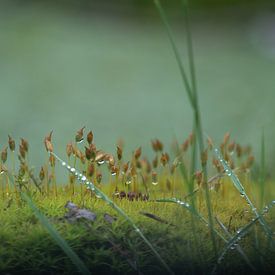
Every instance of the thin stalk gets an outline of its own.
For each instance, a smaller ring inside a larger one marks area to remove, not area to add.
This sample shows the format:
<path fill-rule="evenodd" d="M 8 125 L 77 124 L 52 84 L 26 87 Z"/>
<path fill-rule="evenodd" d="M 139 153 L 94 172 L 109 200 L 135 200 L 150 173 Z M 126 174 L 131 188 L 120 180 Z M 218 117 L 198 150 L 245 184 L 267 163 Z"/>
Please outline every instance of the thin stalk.
<path fill-rule="evenodd" d="M 260 184 L 260 198 L 259 207 L 262 208 L 264 204 L 265 189 L 266 173 L 265 155 L 265 140 L 264 131 L 262 132 L 261 143 L 261 159 L 260 176 L 259 182 Z"/>
<path fill-rule="evenodd" d="M 11 155 L 12 167 L 12 171 L 13 181 L 15 178 L 15 152 L 13 151 L 11 151 Z M 9 185 L 8 187 L 8 194 L 9 192 Z M 17 192 L 15 187 L 14 191 Z"/>

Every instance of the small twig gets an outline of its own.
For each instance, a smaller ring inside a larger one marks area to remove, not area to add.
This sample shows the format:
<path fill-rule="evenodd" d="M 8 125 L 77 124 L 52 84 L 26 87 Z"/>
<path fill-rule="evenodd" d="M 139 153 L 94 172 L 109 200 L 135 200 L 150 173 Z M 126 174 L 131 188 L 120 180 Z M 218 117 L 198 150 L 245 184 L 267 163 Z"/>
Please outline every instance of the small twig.
<path fill-rule="evenodd" d="M 155 220 L 161 223 L 166 224 L 173 226 L 177 226 L 173 224 L 153 214 L 146 212 L 140 211 L 139 213 L 147 217 Z"/>

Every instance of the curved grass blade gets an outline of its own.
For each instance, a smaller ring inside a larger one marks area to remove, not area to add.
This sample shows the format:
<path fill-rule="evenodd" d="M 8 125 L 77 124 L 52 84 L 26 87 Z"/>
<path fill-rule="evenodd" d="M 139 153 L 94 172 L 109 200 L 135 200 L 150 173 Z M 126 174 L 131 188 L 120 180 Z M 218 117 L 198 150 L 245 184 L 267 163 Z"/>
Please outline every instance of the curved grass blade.
<path fill-rule="evenodd" d="M 201 214 L 196 211 L 196 209 L 193 209 L 192 206 L 187 203 L 175 198 L 171 198 L 169 199 L 159 199 L 155 201 L 160 202 L 170 202 L 179 204 L 181 206 L 191 212 L 191 214 L 198 218 L 198 219 L 204 223 L 208 226 L 209 226 L 208 222 L 207 221 Z M 237 247 L 237 250 L 244 259 L 246 263 L 250 266 L 252 270 L 255 270 L 255 267 L 251 264 L 246 255 L 241 248 L 239 244 Z M 230 241 L 229 241 L 218 231 L 214 228 L 214 232 L 227 244 L 229 244 Z M 224 226 L 222 228 L 225 232 L 228 237 L 231 237 L 229 233 Z M 220 222 L 219 222 L 216 217 L 217 223 L 221 226 Z M 270 205 L 272 204 L 272 207 L 275 202 L 271 202 Z M 270 206 L 269 209 L 271 208 Z"/>
<path fill-rule="evenodd" d="M 70 166 L 53 152 L 48 152 L 51 154 L 60 162 L 62 166 L 68 170 L 71 173 L 76 176 L 77 179 L 89 189 L 93 192 L 100 198 L 119 213 L 124 219 L 128 221 L 135 231 L 143 240 L 148 246 L 157 258 L 162 264 L 169 273 L 170 274 L 174 274 L 173 272 L 152 245 L 139 228 L 127 214 L 119 207 L 104 193 L 99 189 L 90 181 L 86 178 L 86 176 L 77 171 L 75 168 Z"/>
<path fill-rule="evenodd" d="M 160 202 L 170 202 L 178 204 L 182 207 L 189 211 L 192 215 L 196 217 L 206 225 L 209 226 L 209 224 L 207 220 L 195 209 L 188 203 L 186 202 L 184 202 L 176 198 L 168 198 L 166 199 L 158 199 L 155 201 Z M 214 228 L 213 230 L 223 241 L 227 242 L 226 238 L 222 235 Z"/>
<path fill-rule="evenodd" d="M 185 17 L 187 24 L 188 31 L 187 35 L 188 43 L 189 64 L 191 72 L 191 81 L 192 85 L 189 85 L 188 79 L 184 69 L 183 63 L 181 59 L 169 24 L 164 10 L 158 0 L 154 1 L 156 7 L 165 26 L 175 56 L 179 67 L 180 71 L 186 90 L 191 105 L 193 110 L 194 120 L 194 128 L 196 129 L 198 144 L 200 151 L 201 157 L 204 152 L 204 144 L 203 139 L 201 119 L 196 88 L 195 81 L 195 75 L 192 44 L 191 38 L 191 34 L 189 26 L 188 16 Z M 206 164 L 202 163 L 203 177 L 206 187 L 204 190 L 208 214 L 209 226 L 214 253 L 217 258 L 217 245 L 214 232 L 214 224 L 212 210 L 211 200 L 209 192 L 207 185 L 207 169 Z M 187 7 L 184 1 L 184 12 L 188 15 Z M 195 146 L 194 151 L 195 153 Z"/>
<path fill-rule="evenodd" d="M 239 244 L 237 244 L 236 248 L 237 250 L 242 256 L 249 267 L 254 271 L 256 271 L 256 269 L 249 260 L 247 256 Z M 221 228 L 229 238 L 233 238 L 232 237 L 228 230 L 222 222 L 216 217 L 215 218 L 217 222 Z"/>
<path fill-rule="evenodd" d="M 266 222 L 262 215 L 259 214 L 256 208 L 246 193 L 244 188 L 239 179 L 234 172 L 230 167 L 223 157 L 219 150 L 215 147 L 214 151 L 218 159 L 222 165 L 224 169 L 226 174 L 229 176 L 235 187 L 240 193 L 241 197 L 243 197 L 251 208 L 257 219 L 259 219 L 260 224 L 264 230 L 274 247 L 273 233 L 272 231 Z"/>
<path fill-rule="evenodd" d="M 233 236 L 228 242 L 221 253 L 218 259 L 217 263 L 214 268 L 212 272 L 212 274 L 215 273 L 216 269 L 217 269 L 217 265 L 219 265 L 222 261 L 229 250 L 234 249 L 238 246 L 238 242 L 240 242 L 242 238 L 246 235 L 255 223 L 259 220 L 260 216 L 258 217 L 257 217 L 250 222 Z"/>
<path fill-rule="evenodd" d="M 20 194 L 21 198 L 25 201 L 32 210 L 37 218 L 48 232 L 53 239 L 59 246 L 70 259 L 77 268 L 81 274 L 87 275 L 92 273 L 90 273 L 90 272 L 84 263 L 68 244 L 65 239 L 63 239 L 56 229 L 53 226 L 46 217 L 36 206 L 34 202 L 32 200 L 26 193 L 19 190 L 18 189 L 18 194 Z M 12 176 L 8 173 L 9 178 L 13 185 L 16 187 Z"/>

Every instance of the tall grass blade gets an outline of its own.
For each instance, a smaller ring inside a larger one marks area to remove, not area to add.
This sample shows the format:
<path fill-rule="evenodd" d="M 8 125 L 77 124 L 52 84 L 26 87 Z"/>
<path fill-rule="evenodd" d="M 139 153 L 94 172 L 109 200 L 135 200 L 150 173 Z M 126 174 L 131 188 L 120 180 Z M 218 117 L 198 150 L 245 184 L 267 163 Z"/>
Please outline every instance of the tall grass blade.
<path fill-rule="evenodd" d="M 184 0 L 182 0 L 183 12 L 185 23 L 185 27 L 187 39 L 187 50 L 188 54 L 189 68 L 191 79 L 191 83 L 193 94 L 193 96 L 197 97 L 196 96 L 197 86 L 196 75 L 195 66 L 194 55 L 193 46 L 191 29 L 189 21 L 189 12 L 188 1 Z M 195 94 L 194 92 L 195 90 Z"/>
<path fill-rule="evenodd" d="M 189 52 L 192 56 L 189 56 L 190 60 L 191 67 L 192 65 L 191 76 L 193 73 L 192 82 L 194 81 L 194 85 L 190 86 L 184 68 L 183 64 L 180 57 L 179 52 L 176 46 L 174 36 L 173 38 L 172 32 L 165 13 L 159 1 L 155 0 L 154 2 L 158 10 L 163 23 L 165 26 L 174 53 L 177 61 L 186 90 L 191 105 L 193 109 L 194 116 L 194 120 L 198 141 L 201 156 L 204 152 L 204 148 L 202 128 L 199 108 L 196 88 L 195 81 L 195 74 L 193 58 L 193 54 L 193 50 Z M 214 226 L 212 210 L 211 201 L 209 191 L 207 185 L 207 169 L 206 164 L 202 164 L 203 176 L 204 181 L 205 185 L 206 185 L 204 189 L 209 221 L 209 226 L 214 253 L 217 258 L 217 246 L 214 231 Z M 192 48 L 191 32 L 187 35 L 188 43 L 188 47 Z M 189 31 L 190 31 L 188 17 L 186 17 L 188 24 Z M 191 65 L 191 61 L 193 62 Z"/>
<path fill-rule="evenodd" d="M 44 214 L 42 214 L 30 197 L 24 192 L 18 190 L 18 194 L 20 194 L 21 198 L 25 201 L 32 210 L 37 218 L 48 232 L 53 239 L 59 246 L 70 259 L 77 268 L 81 274 L 91 274 L 90 272 L 84 263 L 79 257 L 73 250 L 67 242 L 61 236 L 58 232 L 49 221 Z M 13 177 L 8 173 L 9 178 L 13 185 L 15 186 L 15 184 L 13 180 Z"/>
<path fill-rule="evenodd" d="M 155 5 L 158 10 L 159 13 L 162 21 L 166 29 L 171 45 L 172 46 L 175 57 L 180 70 L 181 75 L 190 103 L 192 106 L 193 108 L 194 106 L 194 101 L 191 87 L 190 87 L 185 69 L 181 60 L 180 54 L 178 49 L 175 43 L 175 40 L 172 31 L 168 22 L 167 17 L 159 1 L 158 0 L 154 0 Z"/>
<path fill-rule="evenodd" d="M 82 184 L 86 185 L 87 189 L 89 189 L 93 192 L 100 198 L 119 213 L 125 220 L 129 222 L 129 223 L 135 231 L 143 240 L 151 250 L 164 267 L 167 271 L 170 274 L 174 274 L 173 272 L 152 245 L 139 228 L 127 214 L 119 207 L 104 193 L 99 189 L 90 181 L 86 178 L 86 176 L 77 171 L 74 167 L 70 167 L 67 163 L 60 158 L 54 153 L 50 152 L 62 165 L 65 168 L 77 178 Z"/>

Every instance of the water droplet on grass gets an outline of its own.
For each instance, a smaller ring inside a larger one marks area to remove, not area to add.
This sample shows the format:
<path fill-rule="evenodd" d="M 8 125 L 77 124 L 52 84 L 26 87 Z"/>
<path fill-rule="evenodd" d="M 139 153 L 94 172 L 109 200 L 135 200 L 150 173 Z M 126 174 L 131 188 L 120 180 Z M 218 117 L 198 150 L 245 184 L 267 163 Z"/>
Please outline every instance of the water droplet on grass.
<path fill-rule="evenodd" d="M 99 165 L 101 165 L 105 163 L 105 161 L 103 160 L 101 160 L 96 163 Z"/>
<path fill-rule="evenodd" d="M 63 161 L 61 164 L 63 165 L 61 166 L 66 166 L 66 162 Z"/>
<path fill-rule="evenodd" d="M 73 174 L 74 172 L 75 174 L 76 170 L 75 168 L 71 168 L 70 170 Z"/>
<path fill-rule="evenodd" d="M 158 183 L 157 181 L 152 181 L 152 183 L 155 187 Z"/>

